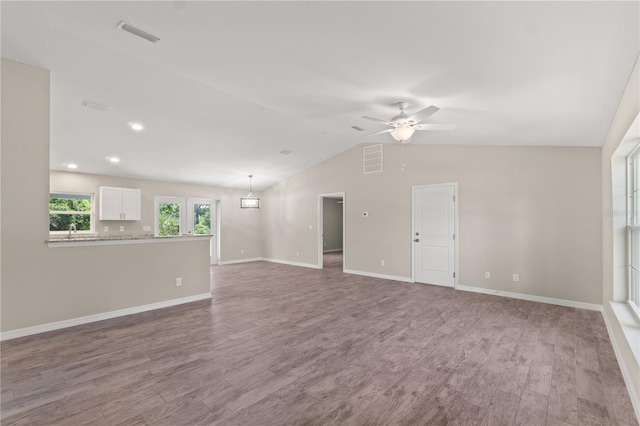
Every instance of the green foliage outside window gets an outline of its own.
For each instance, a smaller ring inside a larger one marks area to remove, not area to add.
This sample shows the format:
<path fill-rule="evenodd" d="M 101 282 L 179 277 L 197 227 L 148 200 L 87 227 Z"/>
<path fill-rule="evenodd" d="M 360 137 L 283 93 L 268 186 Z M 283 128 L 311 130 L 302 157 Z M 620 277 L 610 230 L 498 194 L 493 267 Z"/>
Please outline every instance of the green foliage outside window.
<path fill-rule="evenodd" d="M 176 203 L 160 203 L 159 208 L 159 236 L 174 236 L 180 234 L 180 204 Z"/>
<path fill-rule="evenodd" d="M 211 206 L 208 204 L 194 204 L 194 234 L 201 235 L 211 235 Z"/>
<path fill-rule="evenodd" d="M 159 203 L 159 213 L 158 232 L 159 236 L 175 236 L 180 235 L 180 203 Z M 194 204 L 193 212 L 194 224 L 193 233 L 197 235 L 211 235 L 211 206 L 208 204 Z"/>
<path fill-rule="evenodd" d="M 71 225 L 75 224 L 77 231 L 91 231 L 91 214 L 92 208 L 90 195 L 60 194 L 50 194 L 49 210 L 50 212 L 50 231 L 68 231 Z"/>

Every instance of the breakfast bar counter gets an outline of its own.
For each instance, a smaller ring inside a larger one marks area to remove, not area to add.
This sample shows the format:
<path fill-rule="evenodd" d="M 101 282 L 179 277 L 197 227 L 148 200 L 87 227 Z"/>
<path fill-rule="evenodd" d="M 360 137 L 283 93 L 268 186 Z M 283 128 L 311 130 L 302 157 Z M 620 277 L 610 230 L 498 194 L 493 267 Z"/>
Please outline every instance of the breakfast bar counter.
<path fill-rule="evenodd" d="M 117 245 L 159 243 L 193 241 L 210 239 L 213 235 L 192 235 L 170 236 L 138 235 L 127 235 L 125 236 L 78 236 L 54 238 L 45 241 L 48 247 L 53 248 L 88 246 Z"/>

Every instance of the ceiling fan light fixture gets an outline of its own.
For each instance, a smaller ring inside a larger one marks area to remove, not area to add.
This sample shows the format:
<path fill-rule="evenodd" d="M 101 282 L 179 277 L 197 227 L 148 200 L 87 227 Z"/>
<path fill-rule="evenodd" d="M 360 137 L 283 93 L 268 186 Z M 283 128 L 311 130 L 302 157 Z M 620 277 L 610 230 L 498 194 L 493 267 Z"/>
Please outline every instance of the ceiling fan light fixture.
<path fill-rule="evenodd" d="M 439 111 L 439 108 L 433 105 L 426 107 L 409 116 L 405 111 L 408 105 L 406 102 L 398 102 L 397 104 L 400 110 L 400 114 L 395 116 L 391 120 L 387 120 L 366 116 L 362 116 L 362 118 L 384 124 L 389 127 L 387 129 L 366 135 L 367 136 L 372 136 L 385 133 L 389 133 L 395 140 L 404 144 L 410 142 L 411 138 L 416 130 L 444 130 L 453 128 L 456 126 L 437 124 L 420 124 L 427 118 Z"/>
<path fill-rule="evenodd" d="M 415 128 L 405 123 L 400 124 L 394 129 L 390 132 L 391 136 L 397 141 L 404 142 L 410 139 L 415 132 Z"/>

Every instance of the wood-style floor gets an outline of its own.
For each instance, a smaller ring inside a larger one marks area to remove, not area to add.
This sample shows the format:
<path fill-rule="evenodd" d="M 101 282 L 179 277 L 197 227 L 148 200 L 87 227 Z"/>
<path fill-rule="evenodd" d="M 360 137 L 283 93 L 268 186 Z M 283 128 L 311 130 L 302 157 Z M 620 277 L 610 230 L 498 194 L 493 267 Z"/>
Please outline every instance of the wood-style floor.
<path fill-rule="evenodd" d="M 324 271 L 261 262 L 211 267 L 213 299 L 5 342 L 1 345 L 2 424 L 183 425 L 208 424 L 240 425 L 349 424 L 587 425 L 637 424 L 601 315 L 594 312 L 464 292 L 435 286 L 408 284 L 341 273 L 341 254 L 327 255 Z"/>

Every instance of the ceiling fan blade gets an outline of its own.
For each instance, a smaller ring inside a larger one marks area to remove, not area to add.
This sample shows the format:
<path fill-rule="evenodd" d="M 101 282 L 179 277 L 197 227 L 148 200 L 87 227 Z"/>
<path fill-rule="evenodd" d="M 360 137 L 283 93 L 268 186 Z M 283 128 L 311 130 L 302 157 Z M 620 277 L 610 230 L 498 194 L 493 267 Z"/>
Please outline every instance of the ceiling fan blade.
<path fill-rule="evenodd" d="M 411 127 L 415 128 L 417 130 L 451 130 L 456 128 L 457 126 L 456 125 L 446 124 L 436 124 L 434 123 L 430 124 L 426 123 L 424 124 L 418 124 Z"/>
<path fill-rule="evenodd" d="M 386 120 L 375 118 L 367 116 L 362 116 L 362 118 L 377 122 L 382 123 L 389 126 L 394 126 L 394 124 Z"/>
<path fill-rule="evenodd" d="M 415 123 L 417 123 L 425 119 L 439 111 L 439 108 L 433 105 L 430 106 L 425 108 L 417 112 L 408 118 L 407 121 L 412 121 Z"/>
<path fill-rule="evenodd" d="M 368 134 L 360 136 L 361 137 L 359 138 L 372 136 L 385 133 L 388 133 L 394 130 L 395 129 L 387 129 L 373 133 Z"/>

